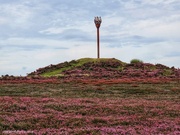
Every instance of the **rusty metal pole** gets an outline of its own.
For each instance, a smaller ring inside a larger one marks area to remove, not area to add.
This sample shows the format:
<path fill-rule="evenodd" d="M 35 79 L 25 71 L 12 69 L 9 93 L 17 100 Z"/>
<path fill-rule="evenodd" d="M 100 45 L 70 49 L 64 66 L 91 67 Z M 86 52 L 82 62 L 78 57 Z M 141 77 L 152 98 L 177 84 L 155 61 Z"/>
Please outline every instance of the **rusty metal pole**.
<path fill-rule="evenodd" d="M 96 26 L 97 30 L 97 57 L 99 60 L 100 56 L 100 42 L 99 35 L 100 37 L 99 33 L 99 29 L 102 21 L 101 18 L 101 17 L 95 17 L 94 22 Z"/>
<path fill-rule="evenodd" d="M 99 35 L 99 28 L 97 28 L 97 58 L 100 58 L 100 52 L 99 47 L 100 49 L 99 44 L 99 40 L 100 42 Z"/>

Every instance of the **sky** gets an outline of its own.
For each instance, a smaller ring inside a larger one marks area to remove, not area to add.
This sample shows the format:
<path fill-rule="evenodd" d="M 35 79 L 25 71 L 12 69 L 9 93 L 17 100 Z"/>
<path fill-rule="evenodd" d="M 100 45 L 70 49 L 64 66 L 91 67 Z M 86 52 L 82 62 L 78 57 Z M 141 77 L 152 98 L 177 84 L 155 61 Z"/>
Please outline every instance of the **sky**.
<path fill-rule="evenodd" d="M 51 64 L 56 64 L 67 61 L 75 60 L 87 57 L 96 58 L 97 56 L 96 28 L 94 22 L 94 16 L 101 16 L 102 20 L 100 31 L 100 58 L 115 58 L 128 63 L 133 59 L 139 59 L 147 63 L 157 64 L 160 63 L 172 67 L 180 68 L 180 0 L 0 0 L 0 76 L 7 74 L 17 76 L 24 76 L 28 73 L 32 72 L 39 68 L 47 66 Z"/>

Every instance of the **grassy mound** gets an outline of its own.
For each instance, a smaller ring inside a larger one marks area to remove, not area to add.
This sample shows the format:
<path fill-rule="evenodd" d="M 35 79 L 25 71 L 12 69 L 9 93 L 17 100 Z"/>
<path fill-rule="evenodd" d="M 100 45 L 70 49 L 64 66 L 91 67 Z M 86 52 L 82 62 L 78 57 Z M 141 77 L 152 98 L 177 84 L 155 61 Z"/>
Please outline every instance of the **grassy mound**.
<path fill-rule="evenodd" d="M 114 58 L 102 58 L 98 59 L 94 58 L 81 58 L 83 59 L 74 60 L 67 62 L 60 63 L 56 65 L 50 65 L 46 67 L 37 69 L 37 70 L 29 74 L 28 76 L 52 77 L 75 78 L 81 77 L 102 78 L 132 78 L 137 77 L 144 78 L 151 77 L 149 78 L 157 77 L 180 78 L 180 69 L 175 69 L 177 68 L 171 67 L 171 68 L 161 64 L 156 64 L 156 65 L 148 63 L 140 62 L 136 60 L 136 62 L 126 63 Z"/>
<path fill-rule="evenodd" d="M 122 66 L 126 64 L 126 63 L 123 62 L 114 58 L 99 58 L 101 59 L 93 58 L 80 58 L 82 59 L 74 60 L 73 60 L 69 62 L 66 61 L 66 62 L 55 65 L 50 65 L 43 68 L 40 68 L 33 72 L 27 75 L 30 76 L 39 75 L 45 77 L 58 76 L 62 76 L 64 75 L 63 72 L 73 70 L 77 68 L 79 68 L 85 65 L 91 64 L 95 64 L 98 65 L 98 63 L 104 63 L 104 64 L 106 67 L 105 63 L 117 63 L 117 64 Z M 110 64 L 109 66 L 111 66 Z"/>

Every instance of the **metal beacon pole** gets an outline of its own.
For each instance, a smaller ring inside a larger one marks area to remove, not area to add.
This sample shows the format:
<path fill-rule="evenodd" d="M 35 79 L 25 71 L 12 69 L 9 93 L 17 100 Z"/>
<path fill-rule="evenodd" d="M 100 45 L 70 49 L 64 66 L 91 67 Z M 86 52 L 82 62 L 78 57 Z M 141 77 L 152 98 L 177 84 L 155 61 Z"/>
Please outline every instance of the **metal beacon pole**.
<path fill-rule="evenodd" d="M 95 17 L 94 22 L 96 26 L 97 30 L 97 57 L 99 60 L 100 56 L 100 44 L 99 33 L 99 29 L 102 21 L 101 17 Z"/>

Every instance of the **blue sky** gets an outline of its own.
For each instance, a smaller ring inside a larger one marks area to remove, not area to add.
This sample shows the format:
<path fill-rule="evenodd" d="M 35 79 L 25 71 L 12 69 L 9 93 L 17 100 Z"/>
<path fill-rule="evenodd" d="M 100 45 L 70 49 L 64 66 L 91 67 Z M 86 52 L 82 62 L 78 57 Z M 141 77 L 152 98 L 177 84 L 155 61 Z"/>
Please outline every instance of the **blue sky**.
<path fill-rule="evenodd" d="M 52 64 L 56 64 L 61 62 L 68 61 L 85 57 L 89 57 L 96 58 L 96 28 L 94 22 L 94 16 L 102 16 L 102 23 L 100 29 L 101 50 L 100 55 L 104 58 L 116 58 L 125 62 L 128 62 L 132 59 L 137 58 L 149 63 L 155 64 L 160 63 L 170 67 L 174 66 L 180 68 L 180 0 L 0 0 L 0 75 L 25 75 L 39 68 Z"/>

